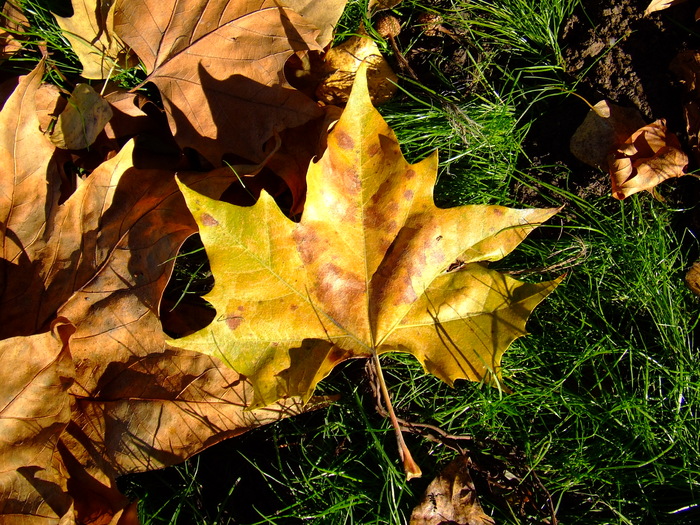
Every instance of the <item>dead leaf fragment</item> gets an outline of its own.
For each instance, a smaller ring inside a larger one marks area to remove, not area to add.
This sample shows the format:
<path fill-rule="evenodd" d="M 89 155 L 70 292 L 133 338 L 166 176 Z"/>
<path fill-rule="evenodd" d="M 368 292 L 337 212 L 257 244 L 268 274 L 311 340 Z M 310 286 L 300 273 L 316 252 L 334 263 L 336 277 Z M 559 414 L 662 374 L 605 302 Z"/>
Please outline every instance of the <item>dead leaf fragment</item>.
<path fill-rule="evenodd" d="M 413 354 L 429 372 L 451 384 L 460 378 L 497 383 L 501 356 L 513 340 L 525 334 L 525 321 L 531 310 L 555 287 L 558 281 L 537 284 L 523 283 L 487 268 L 487 262 L 498 260 L 514 249 L 535 227 L 555 214 L 558 209 L 511 209 L 498 206 L 465 206 L 443 210 L 435 207 L 432 194 L 437 172 L 436 154 L 412 166 L 404 160 L 395 135 L 370 102 L 364 68 L 359 73 L 347 107 L 329 135 L 325 155 L 309 166 L 307 200 L 299 224 L 284 216 L 270 196 L 263 192 L 254 207 L 239 207 L 209 199 L 181 184 L 181 189 L 198 224 L 215 280 L 214 289 L 205 297 L 218 311 L 214 322 L 197 333 L 170 342 L 174 346 L 216 356 L 252 381 L 255 389 L 254 408 L 297 394 L 308 399 L 316 384 L 339 363 L 350 358 L 401 350 Z M 465 263 L 459 271 L 445 272 L 456 259 Z"/>
<path fill-rule="evenodd" d="M 663 10 L 674 5 L 677 5 L 684 2 L 686 0 L 652 0 L 645 10 L 644 12 L 644 16 L 647 16 L 652 13 L 658 11 Z"/>
<path fill-rule="evenodd" d="M 685 276 L 685 282 L 688 288 L 696 295 L 700 296 L 700 261 L 696 261 L 692 266 L 687 272 Z"/>
<path fill-rule="evenodd" d="M 316 39 L 318 43 L 321 47 L 325 47 L 332 41 L 334 29 L 343 13 L 348 0 L 286 0 L 283 4 L 302 16 L 320 30 L 320 32 Z"/>
<path fill-rule="evenodd" d="M 611 175 L 613 196 L 621 200 L 635 193 L 645 190 L 651 190 L 665 180 L 685 175 L 685 169 L 688 163 L 688 157 L 681 149 L 680 143 L 674 134 L 667 132 L 665 120 L 660 119 L 636 131 L 609 156 L 609 170 Z"/>
<path fill-rule="evenodd" d="M 64 36 L 70 42 L 71 47 L 78 57 L 83 67 L 82 76 L 87 79 L 104 79 L 109 77 L 113 72 L 115 68 L 125 69 L 137 65 L 136 61 L 130 56 L 126 47 L 123 43 L 114 33 L 114 7 L 115 3 L 111 0 L 72 0 L 73 14 L 70 18 L 54 15 L 58 24 L 64 32 Z"/>
<path fill-rule="evenodd" d="M 692 50 L 687 50 L 679 53 L 670 64 L 669 68 L 676 76 L 680 81 L 684 88 L 683 110 L 689 144 L 696 161 L 700 161 L 700 52 Z"/>
<path fill-rule="evenodd" d="M 426 490 L 420 504 L 415 507 L 411 516 L 410 525 L 440 525 L 446 523 L 458 525 L 494 525 L 495 521 L 489 516 L 485 514 L 479 502 L 477 493 L 469 471 L 469 459 L 465 456 L 460 456 L 445 467 L 436 478 L 431 481 Z"/>
<path fill-rule="evenodd" d="M 637 130 L 646 124 L 639 111 L 633 108 L 627 108 L 616 105 L 606 100 L 600 100 L 587 114 L 583 122 L 576 130 L 570 141 L 570 150 L 579 160 L 593 167 L 606 171 L 608 167 L 608 156 L 609 152 L 625 141 Z"/>
<path fill-rule="evenodd" d="M 58 148 L 72 150 L 78 150 L 87 148 L 93 144 L 99 134 L 105 127 L 113 115 L 110 104 L 105 100 L 88 84 L 78 84 L 72 93 L 65 108 L 58 117 L 55 126 L 46 134 L 50 141 Z"/>
<path fill-rule="evenodd" d="M 6 0 L 0 12 L 0 63 L 13 55 L 22 48 L 23 44 L 20 36 L 28 26 L 29 24 L 21 8 L 11 0 Z"/>
<path fill-rule="evenodd" d="M 370 0 L 368 4 L 368 14 L 371 16 L 380 11 L 384 10 L 391 9 L 401 3 L 401 0 Z"/>
<path fill-rule="evenodd" d="M 369 64 L 368 81 L 372 101 L 376 106 L 391 100 L 397 89 L 398 78 L 382 55 L 376 43 L 369 37 L 356 35 L 328 51 L 325 58 L 324 69 L 326 75 L 316 90 L 316 96 L 325 103 L 335 105 L 342 105 L 347 102 L 358 70 L 364 60 Z"/>

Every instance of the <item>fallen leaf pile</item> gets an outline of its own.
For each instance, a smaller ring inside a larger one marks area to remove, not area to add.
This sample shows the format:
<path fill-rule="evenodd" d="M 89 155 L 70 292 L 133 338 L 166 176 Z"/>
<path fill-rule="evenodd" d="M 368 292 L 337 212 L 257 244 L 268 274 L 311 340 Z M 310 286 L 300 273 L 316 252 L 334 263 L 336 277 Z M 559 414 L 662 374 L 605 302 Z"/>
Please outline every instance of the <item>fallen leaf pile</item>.
<path fill-rule="evenodd" d="M 0 112 L 0 355 L 3 365 L 0 399 L 0 516 L 2 523 L 137 523 L 135 508 L 116 488 L 117 476 L 175 464 L 228 437 L 317 406 L 311 397 L 315 385 L 343 360 L 394 351 L 413 353 L 427 371 L 451 384 L 461 378 L 492 383 L 499 381 L 501 356 L 512 341 L 523 334 L 529 313 L 558 283 L 522 283 L 487 267 L 513 250 L 531 230 L 558 211 L 479 206 L 439 209 L 432 203 L 438 155 L 411 166 L 403 159 L 395 136 L 371 104 L 363 67 L 344 110 L 315 99 L 321 80 L 335 74 L 327 69 L 307 75 L 320 83 L 308 91 L 290 85 L 285 68 L 290 64 L 320 64 L 346 2 L 285 1 L 121 0 L 73 2 L 73 15 L 57 18 L 82 64 L 84 79 L 101 79 L 100 84 L 77 83 L 69 93 L 42 83 L 45 62 L 15 83 Z M 216 279 L 208 299 L 217 311 L 213 323 L 196 333 L 169 324 L 175 339 L 165 335 L 159 306 L 181 244 L 199 229 Z M 128 92 L 106 82 L 114 71 L 140 61 L 159 92 L 163 110 L 138 91 Z M 20 49 L 21 13 L 5 5 L 3 18 L 18 22 L 1 33 L 4 57 Z M 258 198 L 255 206 L 237 206 L 217 199 L 242 200 L 250 189 Z M 286 217 L 272 196 L 289 201 L 288 212 L 302 215 L 298 224 Z"/>

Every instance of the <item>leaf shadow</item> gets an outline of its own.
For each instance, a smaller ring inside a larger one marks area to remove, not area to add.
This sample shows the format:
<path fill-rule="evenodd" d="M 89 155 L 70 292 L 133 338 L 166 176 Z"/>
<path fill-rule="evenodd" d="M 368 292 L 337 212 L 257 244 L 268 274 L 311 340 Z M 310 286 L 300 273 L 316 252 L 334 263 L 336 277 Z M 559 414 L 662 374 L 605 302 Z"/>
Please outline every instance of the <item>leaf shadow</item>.
<path fill-rule="evenodd" d="M 297 90 L 278 84 L 266 85 L 239 74 L 235 74 L 221 80 L 212 76 L 200 62 L 197 66 L 196 78 L 208 107 L 206 112 L 189 105 L 194 116 L 201 112 L 203 123 L 200 127 L 193 125 L 187 115 L 170 99 L 167 109 L 176 125 L 175 137 L 181 148 L 189 147 L 196 150 L 214 166 L 220 166 L 224 161 L 233 164 L 248 163 L 257 164 L 263 162 L 276 148 L 275 134 L 289 127 L 295 127 L 321 115 L 321 110 L 311 99 Z M 216 130 L 216 136 L 209 137 L 208 117 Z M 279 78 L 280 83 L 285 79 Z"/>

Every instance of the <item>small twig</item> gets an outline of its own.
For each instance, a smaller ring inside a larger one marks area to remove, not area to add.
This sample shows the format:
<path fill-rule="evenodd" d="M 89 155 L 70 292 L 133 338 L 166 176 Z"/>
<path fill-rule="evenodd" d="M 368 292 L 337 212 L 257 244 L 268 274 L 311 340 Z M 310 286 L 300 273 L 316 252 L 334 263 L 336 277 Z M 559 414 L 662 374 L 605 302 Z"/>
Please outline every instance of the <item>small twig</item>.
<path fill-rule="evenodd" d="M 431 424 L 410 422 L 393 415 L 402 432 L 409 432 L 434 442 L 439 443 L 463 455 L 465 450 L 457 443 L 452 442 L 467 441 L 473 441 L 473 436 L 466 436 L 450 434 L 439 427 Z M 391 417 L 389 413 L 382 402 L 381 389 L 373 360 L 367 363 L 367 371 L 370 376 L 370 385 L 372 389 L 375 400 L 375 408 L 378 414 L 382 417 L 387 418 Z"/>
<path fill-rule="evenodd" d="M 551 521 L 550 525 L 558 525 L 558 521 L 556 517 L 556 512 L 553 501 L 551 495 L 533 469 L 531 469 L 530 472 L 533 476 L 537 483 L 537 484 L 544 493 L 546 497 L 548 506 L 550 511 Z"/>
<path fill-rule="evenodd" d="M 373 351 L 372 358 L 372 363 L 381 395 L 386 405 L 386 411 L 390 419 L 395 432 L 400 455 L 404 468 L 407 480 L 414 478 L 421 477 L 422 473 L 420 468 L 414 460 L 403 438 L 401 426 L 398 419 L 395 414 L 388 390 L 384 379 L 380 361 L 376 351 Z"/>

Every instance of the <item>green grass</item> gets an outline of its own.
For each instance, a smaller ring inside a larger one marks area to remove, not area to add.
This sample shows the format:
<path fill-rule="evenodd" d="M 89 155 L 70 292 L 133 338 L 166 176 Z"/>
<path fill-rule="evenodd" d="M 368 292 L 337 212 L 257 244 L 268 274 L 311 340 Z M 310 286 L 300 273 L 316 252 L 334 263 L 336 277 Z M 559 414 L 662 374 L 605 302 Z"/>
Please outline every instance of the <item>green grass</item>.
<path fill-rule="evenodd" d="M 698 252 L 696 241 L 683 226 L 685 214 L 643 193 L 620 203 L 609 197 L 577 197 L 576 174 L 563 165 L 530 167 L 522 149 L 532 123 L 550 102 L 561 102 L 574 79 L 564 78 L 557 34 L 574 0 L 421 2 L 406 0 L 393 11 L 411 24 L 421 11 L 440 12 L 447 27 L 459 27 L 471 80 L 465 84 L 434 57 L 435 83 L 426 86 L 404 77 L 401 94 L 381 111 L 398 136 L 408 160 L 417 161 L 437 147 L 441 161 L 435 200 L 442 206 L 470 203 L 519 205 L 518 191 L 527 187 L 534 203 L 566 206 L 557 218 L 534 234 L 497 267 L 529 280 L 551 279 L 566 271 L 564 283 L 536 309 L 528 324 L 530 335 L 515 342 L 504 357 L 504 377 L 510 393 L 462 381 L 454 389 L 425 374 L 412 357 L 397 355 L 381 358 L 399 416 L 407 421 L 438 426 L 448 433 L 470 439 L 434 441 L 407 432 L 407 443 L 424 471 L 424 478 L 405 482 L 390 422 L 378 414 L 363 363 L 357 360 L 340 366 L 319 388 L 319 394 L 341 394 L 340 400 L 326 409 L 288 419 L 219 444 L 177 467 L 120 478 L 121 489 L 138 500 L 143 524 L 307 523 L 334 524 L 405 524 L 427 483 L 457 452 L 447 445 L 464 447 L 482 471 L 474 473 L 485 510 L 500 524 L 544 523 L 546 495 L 537 480 L 547 489 L 561 524 L 688 524 L 700 522 L 700 426 L 698 400 L 700 365 L 696 340 L 699 301 L 683 285 L 683 273 Z M 201 290 L 200 261 L 192 259 L 178 266 L 182 293 Z M 68 49 L 39 10 L 34 21 L 37 36 L 69 57 Z M 352 1 L 341 23 L 340 39 L 357 31 L 366 2 Z M 494 476 L 509 471 L 516 479 L 499 494 L 485 490 L 488 467 Z M 78 70 L 57 60 L 57 67 L 68 76 Z M 517 508 L 525 493 L 538 504 Z M 420 42 L 409 38 L 402 49 L 405 54 Z M 29 50 L 17 63 L 29 66 Z"/>
<path fill-rule="evenodd" d="M 0 64 L 0 70 L 15 75 L 29 73 L 43 57 L 42 48 L 47 50 L 45 81 L 72 91 L 73 85 L 72 81 L 82 73 L 82 67 L 79 60 L 50 10 L 52 6 L 59 13 L 65 8 L 62 2 L 46 0 L 9 0 L 20 6 L 28 21 L 28 26 L 20 32 L 14 33 L 23 44 L 22 49 Z M 144 69 L 140 64 L 139 66 L 127 69 L 116 66 L 109 80 L 124 88 L 129 89 L 139 85 L 146 77 Z M 91 81 L 99 92 L 105 81 Z M 6 22 L 0 17 L 0 26 Z"/>

